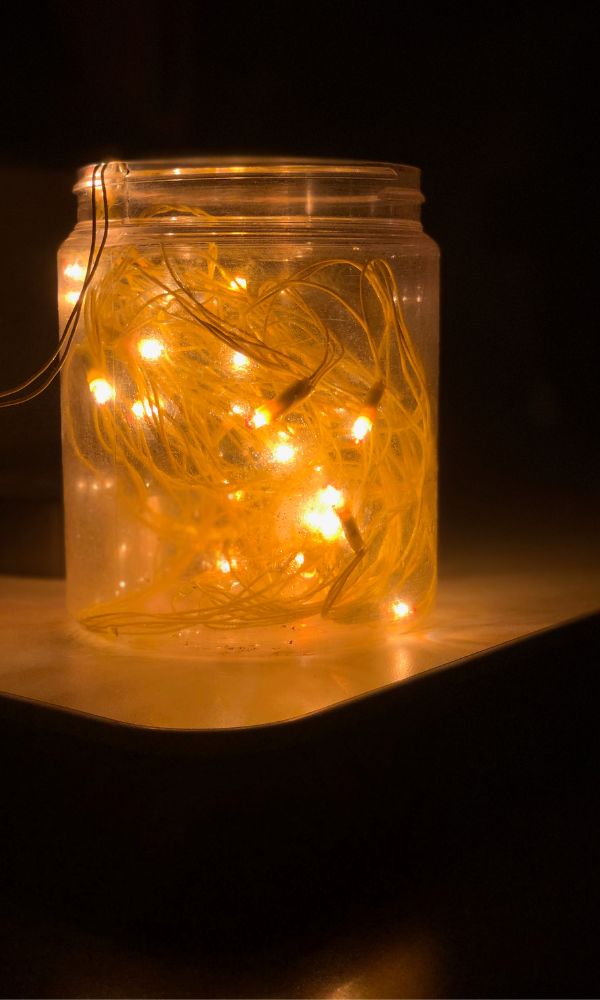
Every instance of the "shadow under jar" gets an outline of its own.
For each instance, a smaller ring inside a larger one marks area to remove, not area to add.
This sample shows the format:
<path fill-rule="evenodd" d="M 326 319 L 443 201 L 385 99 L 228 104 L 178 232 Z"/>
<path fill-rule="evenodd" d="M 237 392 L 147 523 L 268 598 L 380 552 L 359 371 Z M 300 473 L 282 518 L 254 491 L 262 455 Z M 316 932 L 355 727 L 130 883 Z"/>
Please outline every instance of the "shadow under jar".
<path fill-rule="evenodd" d="M 400 630 L 413 628 L 433 603 L 436 574 L 436 420 L 438 332 L 438 248 L 421 230 L 418 169 L 383 163 L 261 159 L 110 163 L 103 174 L 109 219 L 108 238 L 92 282 L 84 296 L 79 327 L 62 375 L 62 412 L 69 612 L 89 630 L 158 647 L 174 642 L 214 651 L 228 634 L 237 645 L 266 630 L 297 625 L 342 641 L 358 623 L 384 622 Z M 59 297 L 62 326 L 81 292 L 90 245 L 92 196 L 102 228 L 103 195 L 98 172 L 87 166 L 78 177 L 79 222 L 59 252 Z"/>

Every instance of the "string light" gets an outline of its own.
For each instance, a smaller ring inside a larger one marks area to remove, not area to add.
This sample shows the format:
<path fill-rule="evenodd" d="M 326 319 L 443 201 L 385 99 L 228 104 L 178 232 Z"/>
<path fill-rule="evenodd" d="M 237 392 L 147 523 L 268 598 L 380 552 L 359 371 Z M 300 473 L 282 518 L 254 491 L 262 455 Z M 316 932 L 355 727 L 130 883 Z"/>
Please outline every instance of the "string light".
<path fill-rule="evenodd" d="M 89 384 L 89 388 L 97 404 L 103 405 L 113 399 L 115 394 L 113 387 L 104 377 L 91 377 Z"/>
<path fill-rule="evenodd" d="M 149 417 L 158 416 L 159 411 L 157 406 L 155 404 L 151 404 L 146 398 L 143 402 L 141 400 L 137 400 L 132 404 L 131 409 L 134 415 L 137 419 L 141 419 L 145 416 Z"/>
<path fill-rule="evenodd" d="M 138 343 L 138 350 L 141 356 L 145 360 L 154 361 L 159 359 L 162 355 L 165 349 L 164 343 L 160 339 L 153 337 L 149 338 L 142 338 Z"/>
<path fill-rule="evenodd" d="M 280 463 L 286 464 L 294 460 L 297 451 L 293 445 L 286 443 L 279 443 L 274 448 L 272 453 L 275 460 Z"/>
<path fill-rule="evenodd" d="M 328 541 L 333 541 L 341 536 L 343 531 L 340 519 L 335 508 L 341 508 L 345 502 L 342 493 L 329 484 L 325 489 L 321 489 L 308 503 L 304 509 L 303 518 L 304 524 L 312 530 L 319 533 Z"/>
<path fill-rule="evenodd" d="M 377 407 L 383 395 L 384 389 L 384 384 L 383 380 L 378 380 L 371 388 L 365 398 L 363 406 L 363 411 L 354 423 L 352 430 L 352 434 L 356 443 L 362 441 L 372 429 L 376 418 Z"/>
<path fill-rule="evenodd" d="M 77 263 L 73 262 L 68 264 L 64 269 L 64 274 L 66 277 L 78 282 L 83 282 L 86 272 L 84 267 Z"/>
<path fill-rule="evenodd" d="M 78 303 L 81 292 L 72 290 L 65 293 L 65 298 L 66 302 L 70 305 L 75 305 Z"/>
<path fill-rule="evenodd" d="M 408 617 L 412 614 L 414 609 L 407 602 L 399 600 L 401 601 L 395 601 L 392 605 L 392 612 L 395 619 L 404 619 Z"/>
<path fill-rule="evenodd" d="M 355 420 L 352 430 L 352 435 L 355 441 L 358 442 L 362 441 L 371 430 L 373 426 L 373 422 L 369 416 L 361 415 Z"/>
<path fill-rule="evenodd" d="M 286 413 L 309 395 L 314 386 L 313 381 L 309 378 L 303 378 L 296 381 L 276 397 L 258 408 L 248 423 L 256 429 L 265 426 Z"/>
<path fill-rule="evenodd" d="M 400 311 L 393 273 L 385 261 L 324 260 L 288 275 L 278 284 L 254 261 L 252 294 L 245 280 L 232 279 L 221 263 L 217 245 L 174 264 L 164 252 L 151 257 L 130 245 L 121 256 L 115 251 L 85 304 L 86 334 L 78 347 L 77 366 L 69 359 L 65 373 L 66 437 L 84 465 L 91 465 L 88 423 L 73 420 L 81 359 L 88 366 L 94 433 L 102 454 L 118 457 L 119 502 L 127 507 L 127 518 L 153 537 L 154 551 L 166 557 L 123 594 L 81 610 L 81 620 L 93 629 L 146 634 L 174 633 L 192 626 L 235 628 L 305 619 L 319 612 L 345 622 L 382 614 L 392 621 L 411 617 L 416 606 L 390 599 L 390 587 L 403 585 L 410 594 L 416 574 L 434 565 L 433 506 L 424 498 L 427 470 L 432 467 L 433 437 L 425 378 Z M 328 326 L 313 304 L 315 283 L 337 302 L 338 322 Z M 430 574 L 419 594 L 420 606 L 429 602 L 434 579 Z M 381 313 L 368 322 L 361 301 Z M 126 559 L 135 565 L 135 535 Z M 140 328 L 151 327 L 157 334 L 139 337 Z M 104 479 L 106 466 L 98 464 L 98 476 Z M 363 443 L 377 422 L 367 449 Z"/>
<path fill-rule="evenodd" d="M 229 286 L 231 290 L 236 291 L 246 290 L 247 286 L 247 279 L 241 276 L 237 276 L 232 280 L 230 281 Z"/>
<path fill-rule="evenodd" d="M 247 368 L 250 362 L 250 360 L 247 356 L 240 352 L 235 351 L 232 356 L 232 365 L 235 369 L 240 370 Z"/>

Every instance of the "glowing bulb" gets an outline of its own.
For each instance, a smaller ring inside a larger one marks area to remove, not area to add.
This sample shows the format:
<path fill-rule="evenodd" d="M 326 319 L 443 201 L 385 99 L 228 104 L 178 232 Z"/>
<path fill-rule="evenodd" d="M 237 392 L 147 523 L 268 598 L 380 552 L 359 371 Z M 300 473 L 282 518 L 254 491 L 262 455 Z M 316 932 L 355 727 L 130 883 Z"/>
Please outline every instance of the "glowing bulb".
<path fill-rule="evenodd" d="M 234 352 L 232 358 L 232 366 L 238 370 L 246 368 L 249 364 L 249 358 L 241 352 Z"/>
<path fill-rule="evenodd" d="M 222 573 L 227 574 L 231 571 L 231 565 L 229 561 L 224 557 L 220 557 L 217 561 L 217 567 Z"/>
<path fill-rule="evenodd" d="M 80 292 L 76 291 L 70 291 L 65 294 L 65 299 L 69 304 L 74 305 L 77 303 L 80 297 Z"/>
<path fill-rule="evenodd" d="M 248 424 L 256 429 L 268 425 L 272 419 L 270 411 L 267 406 L 265 406 L 258 408 L 248 422 Z"/>
<path fill-rule="evenodd" d="M 392 610 L 393 616 L 397 619 L 402 619 L 407 617 L 413 613 L 413 607 L 404 601 L 397 601 L 392 604 Z"/>
<path fill-rule="evenodd" d="M 294 558 L 293 563 L 298 567 L 303 566 L 305 561 L 305 557 L 302 552 L 298 552 Z"/>
<path fill-rule="evenodd" d="M 342 507 L 344 503 L 344 498 L 342 492 L 330 485 L 328 485 L 324 490 L 320 491 L 321 503 L 329 505 L 335 508 Z"/>
<path fill-rule="evenodd" d="M 334 508 L 343 506 L 344 501 L 343 494 L 333 486 L 329 485 L 324 489 L 319 491 L 306 507 L 303 516 L 304 524 L 312 530 L 320 533 L 327 541 L 333 541 L 342 534 L 342 525 L 339 517 Z"/>
<path fill-rule="evenodd" d="M 141 400 L 136 400 L 132 405 L 131 409 L 134 415 L 137 419 L 141 419 L 145 416 L 150 417 L 158 415 L 158 409 L 156 405 L 151 403 L 146 399 L 142 402 Z"/>
<path fill-rule="evenodd" d="M 245 411 L 244 410 L 244 409 L 241 405 L 237 403 L 232 405 L 231 409 L 231 413 L 235 415 L 243 415 Z"/>
<path fill-rule="evenodd" d="M 241 489 L 234 492 L 228 493 L 228 499 L 232 500 L 241 501 L 244 497 L 245 493 Z"/>
<path fill-rule="evenodd" d="M 372 421 L 368 416 L 362 415 L 355 420 L 352 430 L 352 433 L 355 441 L 358 442 L 362 441 L 371 430 L 373 425 Z"/>
<path fill-rule="evenodd" d="M 143 338 L 138 343 L 138 350 L 142 358 L 152 361 L 157 360 L 160 358 L 164 350 L 164 345 L 162 341 L 157 338 Z"/>
<path fill-rule="evenodd" d="M 102 405 L 114 398 L 114 390 L 111 384 L 106 379 L 99 377 L 94 377 L 89 383 L 89 388 L 93 395 L 96 402 L 100 405 Z"/>
<path fill-rule="evenodd" d="M 292 461 L 296 454 L 296 450 L 291 444 L 281 443 L 274 448 L 272 454 L 276 462 L 283 463 L 287 463 Z"/>
<path fill-rule="evenodd" d="M 72 263 L 66 266 L 64 270 L 64 275 L 73 280 L 83 282 L 86 273 L 85 269 L 80 264 Z"/>
<path fill-rule="evenodd" d="M 247 286 L 247 279 L 241 276 L 236 276 L 229 284 L 230 289 L 234 291 L 242 290 L 246 290 Z"/>

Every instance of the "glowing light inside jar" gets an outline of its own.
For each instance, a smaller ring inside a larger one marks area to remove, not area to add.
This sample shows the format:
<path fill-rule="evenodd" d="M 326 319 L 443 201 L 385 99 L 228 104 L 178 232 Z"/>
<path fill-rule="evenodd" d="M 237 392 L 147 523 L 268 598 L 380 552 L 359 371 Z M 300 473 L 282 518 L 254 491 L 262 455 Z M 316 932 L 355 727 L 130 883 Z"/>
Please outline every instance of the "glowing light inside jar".
<path fill-rule="evenodd" d="M 101 377 L 94 377 L 89 383 L 90 390 L 97 404 L 103 405 L 113 399 L 115 394 L 113 386 L 105 379 Z"/>
<path fill-rule="evenodd" d="M 257 429 L 267 425 L 271 422 L 272 417 L 269 409 L 266 405 L 257 409 L 252 417 L 248 420 L 248 425 Z"/>
<path fill-rule="evenodd" d="M 355 420 L 352 430 L 353 439 L 358 443 L 364 439 L 371 430 L 373 426 L 372 420 L 367 415 L 361 415 Z"/>
<path fill-rule="evenodd" d="M 69 263 L 64 270 L 64 275 L 74 281 L 83 282 L 86 272 L 85 268 L 77 263 Z"/>
<path fill-rule="evenodd" d="M 275 446 L 272 452 L 274 460 L 280 463 L 285 464 L 289 463 L 294 460 L 296 453 L 296 449 L 293 445 L 286 443 L 280 443 Z"/>
<path fill-rule="evenodd" d="M 138 350 L 141 356 L 145 360 L 154 361 L 159 359 L 163 353 L 165 349 L 164 343 L 159 338 L 142 338 L 138 343 Z"/>
<path fill-rule="evenodd" d="M 392 614 L 395 619 L 404 619 L 410 616 L 413 612 L 413 607 L 405 601 L 395 601 L 392 605 Z"/>
<path fill-rule="evenodd" d="M 333 486 L 329 485 L 324 489 L 320 490 L 309 502 L 304 510 L 302 518 L 304 524 L 312 530 L 319 533 L 328 541 L 332 541 L 341 536 L 343 529 L 336 508 L 342 507 L 344 502 L 343 494 Z"/>
<path fill-rule="evenodd" d="M 132 404 L 131 411 L 137 419 L 141 419 L 145 416 L 150 417 L 158 415 L 158 409 L 156 405 L 151 403 L 146 399 L 142 402 L 141 400 L 137 400 Z"/>
<path fill-rule="evenodd" d="M 250 360 L 247 356 L 240 352 L 234 352 L 232 356 L 232 362 L 231 360 L 232 367 L 238 370 L 242 370 L 248 367 Z"/>

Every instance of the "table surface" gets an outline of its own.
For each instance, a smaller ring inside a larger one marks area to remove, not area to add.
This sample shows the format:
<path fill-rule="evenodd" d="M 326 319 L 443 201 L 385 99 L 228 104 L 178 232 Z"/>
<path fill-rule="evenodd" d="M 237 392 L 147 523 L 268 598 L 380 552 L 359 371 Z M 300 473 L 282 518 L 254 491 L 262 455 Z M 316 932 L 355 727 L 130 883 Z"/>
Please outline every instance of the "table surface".
<path fill-rule="evenodd" d="M 131 650 L 110 642 L 90 640 L 65 617 L 63 580 L 0 577 L 0 639 L 4 653 L 0 670 L 0 694 L 31 700 L 132 725 L 170 729 L 221 729 L 258 726 L 303 717 L 489 649 L 597 610 L 600 606 L 600 564 L 589 545 L 560 550 L 547 544 L 539 548 L 503 550 L 501 546 L 448 560 L 441 576 L 437 604 L 423 629 L 394 637 L 389 630 L 357 626 L 345 631 L 343 645 L 333 624 L 329 646 L 316 647 L 308 633 L 280 628 L 264 635 L 261 646 L 267 653 L 225 652 L 217 658 L 198 658 L 197 650 L 181 647 L 179 656 L 158 655 L 148 650 Z"/>
<path fill-rule="evenodd" d="M 597 618 L 586 617 L 600 606 L 600 569 L 590 540 L 560 549 L 548 542 L 537 546 L 476 547 L 445 561 L 436 611 L 425 629 L 382 645 L 385 655 L 323 658 L 274 654 L 266 664 L 120 654 L 80 641 L 64 616 L 61 581 L 6 578 L 0 581 L 1 680 L 6 705 L 15 697 L 137 725 L 173 728 L 252 726 L 306 715 L 355 698 L 356 707 L 369 703 L 360 696 L 385 686 L 399 697 L 380 705 L 370 729 L 363 731 L 364 771 L 340 778 L 339 805 L 347 804 L 345 820 L 330 817 L 320 860 L 301 846 L 325 818 L 310 803 L 327 771 L 317 770 L 304 791 L 294 780 L 284 803 L 298 802 L 285 830 L 299 825 L 294 889 L 283 880 L 280 899 L 272 884 L 256 920 L 227 909 L 241 891 L 235 882 L 223 900 L 218 925 L 203 897 L 182 893 L 185 915 L 172 918 L 169 931 L 122 920 L 119 906 L 110 900 L 124 869 L 118 869 L 129 795 L 145 819 L 140 855 L 127 855 L 142 885 L 157 875 L 146 852 L 144 837 L 173 842 L 172 865 L 185 881 L 205 855 L 216 886 L 235 831 L 210 810 L 204 815 L 208 766 L 231 777 L 239 763 L 182 764 L 199 791 L 199 813 L 186 841 L 157 792 L 151 793 L 159 758 L 88 741 L 80 734 L 55 737 L 52 728 L 6 714 L 4 774 L 11 789 L 1 830 L 4 857 L 12 861 L 0 870 L 0 996 L 266 997 L 597 996 Z M 282 826 L 281 788 L 287 788 L 287 756 L 277 796 L 267 794 L 256 820 L 272 848 Z M 397 750 L 385 769 L 367 759 L 379 741 L 376 726 L 399 734 Z M 92 894 L 107 878 L 105 909 L 99 911 Z M 403 685 L 405 679 L 431 671 L 427 684 Z M 101 872 L 80 894 L 79 879 Z M 247 822 L 253 799 L 238 801 Z M 220 822 L 228 839 L 219 854 Z M 113 848 L 105 848 L 107 829 L 113 832 Z M 256 875 L 258 894 L 270 887 Z M 354 844 L 353 816 L 362 834 Z"/>

